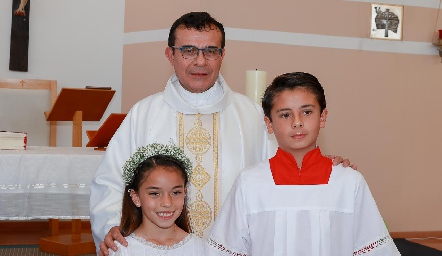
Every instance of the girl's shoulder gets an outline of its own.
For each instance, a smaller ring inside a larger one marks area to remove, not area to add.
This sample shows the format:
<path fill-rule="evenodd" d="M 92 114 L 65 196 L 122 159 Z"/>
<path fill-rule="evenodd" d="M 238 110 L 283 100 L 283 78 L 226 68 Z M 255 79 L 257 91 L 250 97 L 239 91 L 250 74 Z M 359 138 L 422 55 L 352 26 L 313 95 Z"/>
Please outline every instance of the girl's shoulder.
<path fill-rule="evenodd" d="M 126 247 L 122 245 L 117 241 L 114 241 L 118 249 L 118 250 L 114 252 L 113 250 L 109 248 L 109 256 L 130 256 L 134 249 L 134 247 L 138 247 L 134 244 L 139 243 L 129 236 L 125 237 L 125 238 L 128 243 L 128 247 Z"/>
<path fill-rule="evenodd" d="M 128 236 L 124 238 L 127 240 L 128 246 L 126 247 L 122 245 L 117 241 L 114 241 L 116 245 L 119 249 L 115 252 L 110 249 L 109 250 L 109 256 L 121 256 L 140 255 L 144 255 L 145 251 L 150 251 L 148 242 L 139 237 L 132 233 Z"/>

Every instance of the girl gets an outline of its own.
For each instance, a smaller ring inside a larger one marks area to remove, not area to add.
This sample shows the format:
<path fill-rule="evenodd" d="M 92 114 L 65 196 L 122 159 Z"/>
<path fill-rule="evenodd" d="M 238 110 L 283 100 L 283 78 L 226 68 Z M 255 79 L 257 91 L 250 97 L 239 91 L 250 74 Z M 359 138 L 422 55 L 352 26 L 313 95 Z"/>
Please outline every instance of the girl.
<path fill-rule="evenodd" d="M 164 144 L 154 143 L 138 149 L 126 162 L 123 168 L 123 178 L 126 185 L 123 199 L 120 229 L 129 244 L 126 248 L 117 242 L 118 249 L 115 253 L 110 249 L 110 255 L 184 255 L 194 256 L 203 255 L 203 249 L 204 241 L 191 233 L 190 227 L 187 215 L 186 198 L 186 189 L 189 173 L 192 169 L 192 164 L 181 149 L 171 144 Z"/>

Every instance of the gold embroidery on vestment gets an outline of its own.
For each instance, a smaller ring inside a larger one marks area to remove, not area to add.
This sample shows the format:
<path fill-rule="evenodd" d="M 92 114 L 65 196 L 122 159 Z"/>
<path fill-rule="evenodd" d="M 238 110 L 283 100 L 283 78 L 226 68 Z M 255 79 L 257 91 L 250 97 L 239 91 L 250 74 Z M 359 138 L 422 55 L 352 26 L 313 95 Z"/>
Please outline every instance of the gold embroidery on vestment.
<path fill-rule="evenodd" d="M 183 137 L 184 132 L 183 115 L 183 113 L 178 113 L 178 127 L 179 131 L 178 135 L 179 141 L 179 147 L 182 149 L 184 149 L 184 135 Z"/>
<path fill-rule="evenodd" d="M 213 155 L 213 166 L 211 167 L 207 166 L 209 171 L 213 167 L 214 183 L 214 206 L 213 206 L 217 213 L 219 207 L 218 198 L 219 198 L 218 177 L 218 113 L 212 114 L 213 137 L 207 129 L 203 127 L 202 120 L 201 121 L 202 114 L 196 114 L 195 117 L 194 126 L 190 129 L 184 129 L 183 113 L 178 113 L 179 131 L 179 144 L 181 148 L 186 147 L 189 152 L 194 156 L 194 167 L 190 175 L 189 181 L 196 189 L 195 198 L 188 204 L 189 215 L 192 231 L 197 235 L 201 237 L 203 236 L 204 232 L 211 224 L 214 218 L 210 204 L 205 201 L 202 191 L 203 187 L 210 181 L 211 177 L 210 173 L 205 168 L 203 162 L 204 155 L 213 147 L 212 151 Z"/>
<path fill-rule="evenodd" d="M 213 158 L 214 178 L 214 220 L 219 210 L 219 183 L 218 162 L 218 113 L 214 113 L 213 116 Z"/>

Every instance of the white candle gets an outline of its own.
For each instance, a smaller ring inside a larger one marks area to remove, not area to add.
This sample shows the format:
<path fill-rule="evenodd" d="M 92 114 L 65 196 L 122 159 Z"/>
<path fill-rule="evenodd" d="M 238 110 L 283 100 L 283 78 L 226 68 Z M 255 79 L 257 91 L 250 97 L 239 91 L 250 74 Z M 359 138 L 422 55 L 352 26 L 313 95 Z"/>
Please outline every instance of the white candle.
<path fill-rule="evenodd" d="M 246 96 L 253 100 L 259 104 L 261 104 L 261 100 L 265 90 L 267 86 L 267 72 L 265 71 L 253 70 L 247 70 L 246 73 Z"/>

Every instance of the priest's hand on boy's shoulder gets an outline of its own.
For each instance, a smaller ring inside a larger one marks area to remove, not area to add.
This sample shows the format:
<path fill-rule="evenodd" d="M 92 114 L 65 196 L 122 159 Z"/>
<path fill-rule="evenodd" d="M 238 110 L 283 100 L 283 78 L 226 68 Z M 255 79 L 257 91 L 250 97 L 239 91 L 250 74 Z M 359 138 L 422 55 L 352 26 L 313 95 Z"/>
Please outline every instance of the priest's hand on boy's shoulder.
<path fill-rule="evenodd" d="M 357 165 L 353 164 L 351 166 L 349 159 L 342 159 L 344 158 L 340 156 L 328 155 L 324 155 L 327 157 L 333 160 L 333 165 L 335 166 L 341 163 L 345 167 L 350 167 L 354 169 L 355 170 L 357 170 Z"/>

